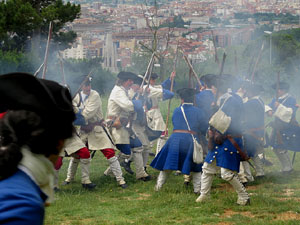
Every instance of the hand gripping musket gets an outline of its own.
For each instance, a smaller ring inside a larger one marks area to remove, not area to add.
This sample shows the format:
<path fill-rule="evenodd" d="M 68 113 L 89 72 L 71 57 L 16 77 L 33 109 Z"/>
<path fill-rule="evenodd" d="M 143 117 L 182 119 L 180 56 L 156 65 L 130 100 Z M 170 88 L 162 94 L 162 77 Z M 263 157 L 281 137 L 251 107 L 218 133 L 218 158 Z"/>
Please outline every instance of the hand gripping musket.
<path fill-rule="evenodd" d="M 164 136 L 166 137 L 168 136 L 167 133 L 169 118 L 170 112 L 171 100 L 173 99 L 169 99 L 168 108 L 167 116 L 166 121 L 165 131 Z M 174 61 L 172 74 L 175 73 L 176 73 L 176 67 L 178 59 L 178 42 L 177 45 L 175 59 Z M 174 83 L 174 76 L 171 76 L 171 85 L 170 89 L 171 93 L 173 91 Z"/>
<path fill-rule="evenodd" d="M 254 77 L 258 63 L 261 57 L 264 47 L 264 42 L 263 42 L 258 56 L 256 61 L 254 67 L 251 77 L 251 83 L 255 82 L 254 81 Z"/>
<path fill-rule="evenodd" d="M 78 93 L 79 93 L 83 86 L 86 82 L 87 80 L 88 82 L 88 80 L 91 76 L 93 71 L 95 70 L 93 68 L 85 78 L 82 83 L 81 83 L 79 87 L 76 91 L 72 98 L 73 100 Z"/>
<path fill-rule="evenodd" d="M 194 70 L 192 65 L 191 64 L 191 63 L 188 58 L 184 53 L 182 49 L 180 49 L 183 55 L 184 59 L 186 62 L 192 73 L 196 80 L 198 84 L 200 89 L 201 89 L 202 86 L 200 81 L 195 71 Z"/>
<path fill-rule="evenodd" d="M 44 61 L 43 65 L 44 63 L 42 78 L 45 79 L 45 76 L 47 68 L 47 63 L 49 48 L 50 43 L 52 34 L 53 24 L 52 26 L 52 21 L 50 21 L 49 28 L 48 37 L 46 49 L 45 54 Z"/>

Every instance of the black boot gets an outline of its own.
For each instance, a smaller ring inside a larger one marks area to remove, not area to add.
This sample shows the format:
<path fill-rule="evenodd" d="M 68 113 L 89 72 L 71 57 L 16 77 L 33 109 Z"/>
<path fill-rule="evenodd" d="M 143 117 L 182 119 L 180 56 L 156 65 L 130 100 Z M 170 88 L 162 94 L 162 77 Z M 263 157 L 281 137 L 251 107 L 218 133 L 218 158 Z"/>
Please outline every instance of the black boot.
<path fill-rule="evenodd" d="M 132 175 L 134 174 L 134 173 L 131 168 L 130 166 L 131 162 L 131 161 L 126 162 L 124 161 L 120 163 L 120 167 L 121 165 L 125 170 L 126 172 Z"/>
<path fill-rule="evenodd" d="M 91 190 L 95 188 L 96 186 L 96 184 L 92 183 L 88 183 L 90 184 L 82 184 L 82 186 L 84 189 Z"/>

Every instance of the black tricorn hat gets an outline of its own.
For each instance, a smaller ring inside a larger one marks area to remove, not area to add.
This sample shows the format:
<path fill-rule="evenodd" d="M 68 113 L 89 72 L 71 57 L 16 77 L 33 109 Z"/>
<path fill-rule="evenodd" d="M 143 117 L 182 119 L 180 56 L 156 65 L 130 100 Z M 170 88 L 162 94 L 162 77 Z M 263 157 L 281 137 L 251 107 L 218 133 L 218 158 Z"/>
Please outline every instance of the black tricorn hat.
<path fill-rule="evenodd" d="M 200 80 L 201 82 L 210 87 L 213 85 L 216 86 L 218 76 L 214 74 L 206 74 L 202 76 L 201 75 Z"/>
<path fill-rule="evenodd" d="M 143 81 L 143 76 L 141 75 L 137 75 L 137 76 L 134 80 L 134 84 L 141 85 Z"/>
<path fill-rule="evenodd" d="M 186 102 L 192 102 L 194 101 L 194 97 L 196 93 L 196 90 L 192 88 L 182 88 L 178 90 L 177 89 L 177 93 L 180 97 L 182 99 Z"/>
<path fill-rule="evenodd" d="M 280 81 L 278 85 L 279 87 L 278 88 L 281 90 L 289 91 L 290 86 L 287 82 L 281 81 Z M 277 83 L 276 83 L 272 85 L 272 88 L 276 90 L 277 89 Z"/>
<path fill-rule="evenodd" d="M 61 138 L 66 138 L 71 136 L 73 130 L 72 123 L 75 119 L 75 115 L 73 111 L 71 95 L 68 89 L 53 81 L 36 78 L 33 75 L 25 73 L 12 73 L 10 74 L 0 75 L 0 112 L 4 112 L 10 110 L 26 110 L 35 112 L 42 118 L 47 127 L 55 130 L 55 127 Z"/>
<path fill-rule="evenodd" d="M 131 80 L 135 80 L 137 76 L 137 75 L 131 72 L 129 72 L 121 71 L 117 76 L 119 79 L 125 81 L 131 79 Z"/>

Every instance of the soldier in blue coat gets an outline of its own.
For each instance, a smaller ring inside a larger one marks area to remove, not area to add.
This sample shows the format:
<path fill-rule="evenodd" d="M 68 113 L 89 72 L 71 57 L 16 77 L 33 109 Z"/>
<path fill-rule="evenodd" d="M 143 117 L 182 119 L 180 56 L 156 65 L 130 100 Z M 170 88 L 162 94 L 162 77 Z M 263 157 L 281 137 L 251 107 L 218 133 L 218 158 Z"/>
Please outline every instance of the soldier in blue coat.
<path fill-rule="evenodd" d="M 173 170 L 177 171 L 178 170 L 188 175 L 193 171 L 193 179 L 194 191 L 196 193 L 200 191 L 202 164 L 195 164 L 193 161 L 193 141 L 192 134 L 199 141 L 198 135 L 205 135 L 207 124 L 203 110 L 193 106 L 193 102 L 195 93 L 195 89 L 184 88 L 177 91 L 181 99 L 181 106 L 175 109 L 172 117 L 172 121 L 174 129 L 172 134 L 161 150 L 154 159 L 151 164 L 152 167 L 160 171 L 155 188 L 156 192 L 161 189 L 167 177 L 167 171 Z M 185 114 L 191 130 L 189 130 L 183 115 L 182 108 Z"/>
<path fill-rule="evenodd" d="M 269 105 L 267 112 L 269 116 L 274 116 L 275 118 L 271 125 L 273 129 L 270 139 L 270 144 L 274 149 L 274 151 L 280 162 L 282 167 L 282 172 L 288 173 L 292 171 L 292 164 L 289 155 L 288 150 L 296 151 L 300 151 L 299 145 L 299 141 L 300 129 L 298 124 L 296 120 L 296 112 L 298 108 L 297 106 L 296 99 L 288 93 L 289 89 L 289 84 L 285 82 L 280 82 L 278 86 L 277 95 L 278 99 L 274 98 Z M 273 87 L 275 90 L 277 85 L 273 85 Z"/>
<path fill-rule="evenodd" d="M 208 132 L 209 140 L 208 147 L 209 151 L 203 166 L 203 172 L 201 182 L 201 195 L 197 198 L 196 202 L 203 202 L 210 197 L 210 193 L 213 177 L 220 169 L 221 171 L 221 177 L 230 183 L 236 191 L 238 195 L 237 204 L 242 205 L 250 204 L 250 200 L 249 196 L 240 180 L 238 179 L 237 172 L 239 172 L 240 163 L 243 145 L 242 140 L 242 117 L 243 105 L 240 98 L 227 92 L 228 89 L 231 85 L 231 80 L 219 79 L 218 90 L 219 96 L 217 103 L 219 109 L 211 118 L 209 122 L 210 128 Z"/>
<path fill-rule="evenodd" d="M 255 84 L 248 84 L 245 89 L 246 91 L 246 96 L 248 99 L 244 104 L 244 129 L 243 133 L 244 141 L 245 148 L 249 157 L 253 160 L 256 173 L 256 177 L 263 177 L 264 175 L 263 164 L 258 155 L 263 153 L 264 133 L 264 119 L 265 109 L 263 100 L 259 96 L 259 95 L 263 89 L 261 85 Z M 252 177 L 249 165 L 248 167 L 244 168 L 246 175 L 250 175 Z M 247 182 L 252 180 L 246 180 Z"/>

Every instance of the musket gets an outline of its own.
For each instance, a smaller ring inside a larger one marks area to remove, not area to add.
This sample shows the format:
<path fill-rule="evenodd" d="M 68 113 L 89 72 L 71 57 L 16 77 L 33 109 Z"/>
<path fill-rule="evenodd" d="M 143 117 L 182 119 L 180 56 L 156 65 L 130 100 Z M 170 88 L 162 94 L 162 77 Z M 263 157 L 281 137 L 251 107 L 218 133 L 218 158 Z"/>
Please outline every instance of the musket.
<path fill-rule="evenodd" d="M 276 103 L 278 101 L 279 95 L 278 95 L 280 80 L 280 72 L 279 70 L 277 74 L 276 89 Z"/>
<path fill-rule="evenodd" d="M 149 83 L 151 76 L 152 71 L 154 63 L 154 60 L 155 52 L 153 52 L 147 67 L 147 69 L 143 78 L 143 80 L 140 86 L 140 89 L 142 89 L 145 83 L 145 81 L 147 77 L 148 73 L 149 74 L 147 85 L 147 87 L 149 87 Z M 141 94 L 139 93 L 137 97 L 137 99 L 139 99 Z"/>
<path fill-rule="evenodd" d="M 39 73 L 41 69 L 44 65 L 44 62 L 43 62 L 34 74 L 34 78 L 35 76 L 36 78 Z"/>
<path fill-rule="evenodd" d="M 62 78 L 63 85 L 66 85 L 65 75 L 64 70 L 63 62 L 60 52 L 58 52 L 60 62 L 60 66 L 61 70 Z"/>
<path fill-rule="evenodd" d="M 263 42 L 258 56 L 256 61 L 254 67 L 251 77 L 251 83 L 253 83 L 254 79 L 254 77 L 258 63 L 261 57 L 264 47 L 264 42 Z"/>
<path fill-rule="evenodd" d="M 169 99 L 168 105 L 168 109 L 166 121 L 165 132 L 165 137 L 167 136 L 167 132 L 169 119 L 170 112 L 171 100 L 173 99 Z M 180 43 L 177 43 L 176 53 L 174 62 L 173 67 L 173 69 L 171 75 L 176 74 L 176 67 L 178 59 L 178 44 Z M 170 89 L 171 93 L 173 91 L 174 83 L 174 76 L 171 76 L 171 85 Z"/>
<path fill-rule="evenodd" d="M 237 58 L 237 54 L 236 50 L 234 50 L 234 54 L 235 60 L 234 58 L 235 64 L 235 74 L 238 75 L 238 69 Z"/>
<path fill-rule="evenodd" d="M 76 91 L 72 98 L 73 100 L 78 93 L 79 93 L 83 86 L 88 80 L 92 74 L 92 73 L 94 70 L 93 68 L 85 78 L 82 83 L 81 83 L 79 87 Z"/>
<path fill-rule="evenodd" d="M 51 38 L 52 34 L 52 27 L 53 29 L 52 21 L 50 21 L 49 28 L 48 37 L 46 49 L 45 54 L 44 60 L 44 64 L 42 78 L 45 79 L 45 76 L 47 68 L 47 63 L 49 48 Z"/>
<path fill-rule="evenodd" d="M 192 73 L 196 80 L 198 84 L 200 89 L 201 89 L 202 86 L 197 74 L 196 73 L 194 70 L 192 65 L 191 64 L 191 63 L 188 58 L 184 53 L 182 49 L 181 50 L 181 51 L 183 55 L 184 59 L 186 62 L 188 66 L 192 72 Z"/>
<path fill-rule="evenodd" d="M 212 29 L 211 32 L 213 43 L 215 54 L 215 61 L 218 65 L 219 63 L 219 59 L 218 58 L 216 45 L 214 36 L 213 31 Z"/>
<path fill-rule="evenodd" d="M 219 75 L 221 76 L 223 73 L 225 63 L 226 57 L 227 56 L 225 52 L 223 54 L 222 63 L 220 67 L 220 70 Z"/>

